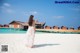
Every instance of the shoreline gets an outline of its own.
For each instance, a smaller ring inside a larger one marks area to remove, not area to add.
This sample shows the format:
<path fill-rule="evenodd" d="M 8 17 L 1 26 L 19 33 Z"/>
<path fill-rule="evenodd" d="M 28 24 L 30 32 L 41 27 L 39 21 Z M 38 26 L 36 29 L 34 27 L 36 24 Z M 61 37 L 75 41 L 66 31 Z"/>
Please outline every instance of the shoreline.
<path fill-rule="evenodd" d="M 67 30 L 63 29 L 37 29 L 35 30 L 47 31 L 53 31 L 58 32 L 56 31 L 61 32 L 80 32 L 80 30 L 76 29 L 72 30 L 68 29 Z M 1 28 L 10 28 L 8 27 L 0 27 Z M 11 28 L 14 29 L 21 29 L 19 28 Z"/>
<path fill-rule="evenodd" d="M 63 29 L 35 29 L 38 30 L 42 30 L 49 31 L 47 30 L 52 31 L 60 31 L 71 32 L 69 31 L 74 32 L 80 32 L 80 30 L 76 29 L 72 30 L 68 29 L 67 30 Z M 10 28 L 8 27 L 0 27 L 1 28 Z M 22 29 L 20 28 L 11 28 L 14 29 Z"/>
<path fill-rule="evenodd" d="M 44 31 L 49 31 L 60 32 L 80 32 L 80 30 L 68 30 L 56 29 L 37 29 L 35 30 Z"/>

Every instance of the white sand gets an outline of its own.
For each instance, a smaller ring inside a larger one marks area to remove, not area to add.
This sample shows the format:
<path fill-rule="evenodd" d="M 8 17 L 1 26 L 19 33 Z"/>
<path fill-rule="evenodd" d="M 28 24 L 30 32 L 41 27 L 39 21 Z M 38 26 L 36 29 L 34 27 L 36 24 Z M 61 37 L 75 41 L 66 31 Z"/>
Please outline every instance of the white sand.
<path fill-rule="evenodd" d="M 26 45 L 26 40 L 27 36 L 26 38 L 25 34 L 0 34 L 0 53 L 80 53 L 80 34 L 50 34 L 52 33 L 48 34 L 50 33 L 46 33 L 44 34 L 36 34 L 35 36 L 35 40 L 34 44 L 36 46 L 33 48 L 27 48 Z M 8 45 L 8 52 L 1 52 L 1 45 Z"/>

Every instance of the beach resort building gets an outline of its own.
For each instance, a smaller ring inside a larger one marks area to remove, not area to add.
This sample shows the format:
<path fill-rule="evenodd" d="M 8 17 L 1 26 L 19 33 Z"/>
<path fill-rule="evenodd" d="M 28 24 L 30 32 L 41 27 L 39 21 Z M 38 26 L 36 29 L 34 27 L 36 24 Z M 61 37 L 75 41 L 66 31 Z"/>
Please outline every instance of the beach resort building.
<path fill-rule="evenodd" d="M 79 25 L 78 30 L 80 30 L 80 26 Z"/>
<path fill-rule="evenodd" d="M 4 26 L 0 24 L 0 28 Z"/>
<path fill-rule="evenodd" d="M 9 23 L 9 27 L 12 28 L 19 28 L 24 29 L 28 29 L 28 25 L 29 27 L 28 22 L 15 21 L 13 21 Z M 35 25 L 35 27 L 40 29 L 43 28 L 44 28 L 45 23 L 40 22 L 36 22 Z"/>
<path fill-rule="evenodd" d="M 44 22 L 36 22 L 35 25 L 36 28 L 39 29 L 43 29 L 45 24 Z"/>
<path fill-rule="evenodd" d="M 10 26 L 6 24 L 5 24 L 2 26 L 8 28 Z"/>
<path fill-rule="evenodd" d="M 47 26 L 45 26 L 45 29 L 51 29 L 53 27 Z"/>
<path fill-rule="evenodd" d="M 71 26 L 70 30 L 74 30 L 73 26 L 72 28 Z"/>
<path fill-rule="evenodd" d="M 9 28 L 22 28 L 23 27 L 23 23 L 25 22 L 15 21 L 13 21 L 9 23 Z"/>
<path fill-rule="evenodd" d="M 65 26 L 61 26 L 61 29 L 63 30 L 67 30 L 69 29 Z"/>
<path fill-rule="evenodd" d="M 53 26 L 53 29 L 59 29 L 59 27 L 57 26 Z"/>

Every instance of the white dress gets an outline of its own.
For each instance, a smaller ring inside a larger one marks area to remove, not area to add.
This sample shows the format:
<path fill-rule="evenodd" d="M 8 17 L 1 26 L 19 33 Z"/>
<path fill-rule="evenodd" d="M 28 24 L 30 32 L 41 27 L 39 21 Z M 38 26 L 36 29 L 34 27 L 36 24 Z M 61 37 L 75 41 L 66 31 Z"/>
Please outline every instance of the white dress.
<path fill-rule="evenodd" d="M 34 23 L 31 27 L 30 25 L 26 33 L 27 37 L 27 46 L 33 46 L 35 34 L 35 32 L 34 27 L 35 29 L 34 25 L 35 27 Z"/>

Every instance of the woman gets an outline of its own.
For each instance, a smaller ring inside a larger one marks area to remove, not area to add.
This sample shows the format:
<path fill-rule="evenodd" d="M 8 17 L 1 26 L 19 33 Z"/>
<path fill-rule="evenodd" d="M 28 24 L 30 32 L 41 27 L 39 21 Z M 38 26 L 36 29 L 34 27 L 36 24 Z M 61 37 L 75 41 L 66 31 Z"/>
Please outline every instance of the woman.
<path fill-rule="evenodd" d="M 27 47 L 28 47 L 32 48 L 33 46 L 35 34 L 35 21 L 33 19 L 34 16 L 32 15 L 31 14 L 28 22 L 29 26 L 26 34 L 27 34 Z"/>

